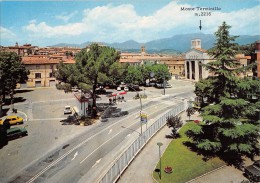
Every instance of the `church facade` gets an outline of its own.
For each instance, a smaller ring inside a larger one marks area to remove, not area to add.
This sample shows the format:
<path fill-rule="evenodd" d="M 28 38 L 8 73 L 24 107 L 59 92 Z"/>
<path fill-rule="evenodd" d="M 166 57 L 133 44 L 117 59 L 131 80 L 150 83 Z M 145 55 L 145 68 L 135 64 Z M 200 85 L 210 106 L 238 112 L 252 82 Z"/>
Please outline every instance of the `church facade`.
<path fill-rule="evenodd" d="M 210 74 L 208 70 L 204 69 L 206 68 L 202 66 L 202 64 L 206 64 L 214 59 L 208 55 L 207 51 L 201 48 L 201 40 L 199 39 L 194 39 L 192 40 L 191 41 L 191 50 L 187 51 L 185 55 L 185 78 L 191 80 L 198 81 L 201 79 L 207 78 Z"/>

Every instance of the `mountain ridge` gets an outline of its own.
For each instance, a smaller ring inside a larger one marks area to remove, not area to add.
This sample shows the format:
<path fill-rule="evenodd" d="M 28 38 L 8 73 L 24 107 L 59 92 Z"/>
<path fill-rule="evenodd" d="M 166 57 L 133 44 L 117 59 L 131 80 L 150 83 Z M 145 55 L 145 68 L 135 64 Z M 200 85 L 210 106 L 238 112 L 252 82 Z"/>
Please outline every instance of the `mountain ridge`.
<path fill-rule="evenodd" d="M 189 50 L 191 46 L 191 40 L 196 38 L 201 39 L 202 44 L 202 48 L 207 50 L 208 49 L 212 48 L 214 45 L 215 40 L 215 36 L 213 34 L 193 33 L 191 34 L 182 34 L 171 36 L 173 37 L 158 39 L 154 40 L 143 43 L 140 43 L 134 40 L 128 40 L 123 42 L 107 43 L 102 43 L 104 44 L 111 47 L 124 51 L 135 50 L 140 50 L 140 49 L 142 45 L 146 47 L 146 50 L 152 50 L 156 51 L 165 50 L 172 50 L 178 52 L 185 52 Z M 244 45 L 254 43 L 255 41 L 260 40 L 260 35 L 241 35 L 234 41 L 240 45 Z M 51 46 L 53 47 L 78 47 L 83 48 L 93 43 L 88 41 L 80 44 L 73 44 L 61 43 L 54 45 Z"/>

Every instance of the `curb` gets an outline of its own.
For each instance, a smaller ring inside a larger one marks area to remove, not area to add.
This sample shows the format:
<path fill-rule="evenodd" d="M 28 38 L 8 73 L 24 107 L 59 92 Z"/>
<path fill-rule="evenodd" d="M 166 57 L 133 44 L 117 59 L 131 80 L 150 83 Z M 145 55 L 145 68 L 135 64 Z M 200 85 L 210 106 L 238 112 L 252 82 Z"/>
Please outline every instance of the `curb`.
<path fill-rule="evenodd" d="M 210 171 L 200 176 L 186 182 L 186 183 L 190 183 L 198 179 L 203 177 L 216 171 L 225 167 L 227 167 L 227 165 L 224 165 L 216 169 Z"/>

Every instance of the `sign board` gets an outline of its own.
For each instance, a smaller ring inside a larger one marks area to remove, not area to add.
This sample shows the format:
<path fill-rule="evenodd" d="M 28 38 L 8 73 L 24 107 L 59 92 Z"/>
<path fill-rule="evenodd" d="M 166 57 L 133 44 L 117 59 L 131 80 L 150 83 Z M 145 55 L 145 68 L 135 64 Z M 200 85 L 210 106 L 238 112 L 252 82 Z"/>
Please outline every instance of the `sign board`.
<path fill-rule="evenodd" d="M 140 114 L 140 119 L 141 123 L 147 123 L 148 119 L 147 121 L 148 117 L 147 114 L 143 113 Z"/>

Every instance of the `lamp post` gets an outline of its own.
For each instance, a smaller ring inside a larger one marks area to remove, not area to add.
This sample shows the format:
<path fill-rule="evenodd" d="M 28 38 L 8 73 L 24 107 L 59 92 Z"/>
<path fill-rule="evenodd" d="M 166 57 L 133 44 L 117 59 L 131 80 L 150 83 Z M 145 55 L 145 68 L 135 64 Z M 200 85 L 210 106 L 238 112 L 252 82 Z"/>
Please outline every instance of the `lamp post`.
<path fill-rule="evenodd" d="M 159 148 L 159 153 L 160 167 L 160 177 L 159 175 L 160 179 L 162 178 L 161 171 L 162 166 L 161 165 L 161 152 L 160 147 L 164 144 L 160 142 L 157 143 L 157 144 Z"/>
<path fill-rule="evenodd" d="M 163 78 L 163 88 L 164 90 L 163 95 L 165 95 L 165 75 Z"/>
<path fill-rule="evenodd" d="M 129 86 L 127 86 L 133 89 L 138 95 L 140 100 L 140 119 L 141 131 L 141 135 L 142 133 L 142 123 L 141 119 L 142 109 L 142 102 L 140 93 L 136 91 L 133 87 Z"/>

